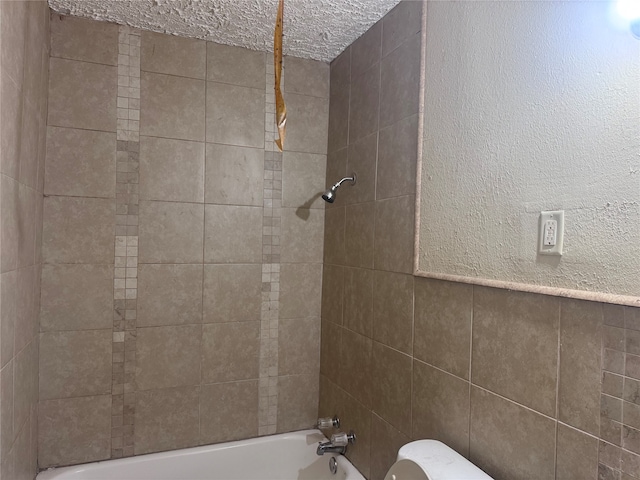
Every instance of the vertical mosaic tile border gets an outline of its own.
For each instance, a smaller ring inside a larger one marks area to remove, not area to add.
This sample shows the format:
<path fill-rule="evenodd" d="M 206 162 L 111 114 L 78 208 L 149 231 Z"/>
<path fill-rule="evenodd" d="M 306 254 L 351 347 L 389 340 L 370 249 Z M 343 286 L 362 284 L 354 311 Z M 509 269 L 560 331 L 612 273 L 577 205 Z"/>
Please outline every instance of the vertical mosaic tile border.
<path fill-rule="evenodd" d="M 140 31 L 121 25 L 119 32 L 117 118 L 116 219 L 114 281 L 113 366 L 112 382 L 111 458 L 132 457 L 134 453 L 135 379 L 136 351 L 137 285 L 138 257 L 138 217 L 139 199 L 138 195 L 139 173 L 140 66 Z"/>
<path fill-rule="evenodd" d="M 266 54 L 265 127 L 263 214 L 261 328 L 259 387 L 259 435 L 268 435 L 276 433 L 277 425 L 278 390 L 278 336 L 280 273 L 280 249 L 282 186 L 282 153 L 278 151 L 274 141 L 277 135 L 275 120 L 275 96 L 273 88 L 275 80 L 274 66 L 270 56 Z"/>

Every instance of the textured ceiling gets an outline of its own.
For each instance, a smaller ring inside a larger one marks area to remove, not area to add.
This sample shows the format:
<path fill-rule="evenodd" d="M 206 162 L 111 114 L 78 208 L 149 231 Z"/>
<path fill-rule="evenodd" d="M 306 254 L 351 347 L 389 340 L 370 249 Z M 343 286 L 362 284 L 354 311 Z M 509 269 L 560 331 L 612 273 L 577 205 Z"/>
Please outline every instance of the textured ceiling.
<path fill-rule="evenodd" d="M 50 7 L 56 12 L 124 24 L 153 31 L 204 39 L 224 44 L 265 51 L 272 50 L 273 32 L 277 8 L 277 0 L 49 0 Z M 285 0 L 284 23 L 285 32 L 284 53 L 288 55 L 325 61 L 330 61 L 334 58 L 401 0 Z"/>

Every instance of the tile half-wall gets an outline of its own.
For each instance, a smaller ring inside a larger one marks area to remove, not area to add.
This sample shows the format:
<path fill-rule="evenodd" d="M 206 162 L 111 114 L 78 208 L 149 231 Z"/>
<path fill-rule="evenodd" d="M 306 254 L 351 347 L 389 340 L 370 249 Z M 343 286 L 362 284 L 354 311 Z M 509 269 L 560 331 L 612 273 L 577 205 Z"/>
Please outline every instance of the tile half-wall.
<path fill-rule="evenodd" d="M 325 183 L 329 85 L 328 64 L 286 57 L 285 92 L 290 119 L 285 153 L 274 152 L 273 64 L 270 54 L 134 29 L 123 26 L 57 15 L 52 16 L 50 98 L 45 188 L 41 325 L 39 463 L 42 468 L 193 446 L 309 427 L 315 422 L 319 393 L 320 309 L 325 210 L 320 195 Z"/>

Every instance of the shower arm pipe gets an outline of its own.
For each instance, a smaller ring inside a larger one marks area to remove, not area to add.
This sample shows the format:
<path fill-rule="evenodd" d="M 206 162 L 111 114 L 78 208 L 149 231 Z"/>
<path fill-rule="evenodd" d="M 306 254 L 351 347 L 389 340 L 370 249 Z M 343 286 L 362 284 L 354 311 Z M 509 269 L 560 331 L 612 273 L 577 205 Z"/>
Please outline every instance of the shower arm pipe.
<path fill-rule="evenodd" d="M 356 181 L 356 176 L 355 172 L 349 177 L 345 177 L 340 180 L 334 185 L 333 185 L 332 189 L 336 189 L 341 186 L 341 184 L 345 182 L 346 181 L 350 181 L 352 185 L 355 185 Z"/>

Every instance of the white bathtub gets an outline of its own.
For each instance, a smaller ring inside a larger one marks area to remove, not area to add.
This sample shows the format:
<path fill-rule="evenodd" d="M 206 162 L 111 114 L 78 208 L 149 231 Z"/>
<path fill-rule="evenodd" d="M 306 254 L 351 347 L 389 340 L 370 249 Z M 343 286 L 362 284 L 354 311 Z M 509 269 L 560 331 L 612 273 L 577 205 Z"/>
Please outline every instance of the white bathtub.
<path fill-rule="evenodd" d="M 329 462 L 333 455 L 316 456 L 317 442 L 327 440 L 318 429 L 302 431 L 253 439 L 138 456 L 124 459 L 112 460 L 43 471 L 37 476 L 35 480 L 276 480 L 364 480 L 364 478 L 344 456 L 335 455 L 338 465 L 338 472 L 333 476 L 330 471 Z"/>

